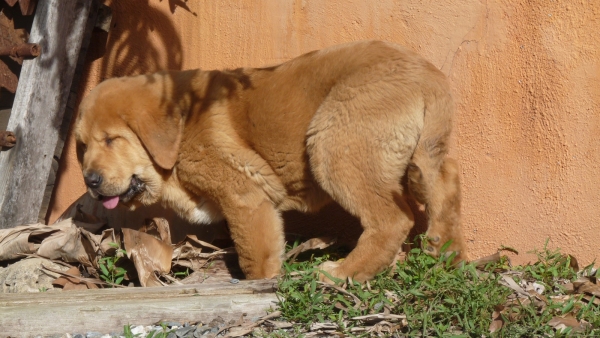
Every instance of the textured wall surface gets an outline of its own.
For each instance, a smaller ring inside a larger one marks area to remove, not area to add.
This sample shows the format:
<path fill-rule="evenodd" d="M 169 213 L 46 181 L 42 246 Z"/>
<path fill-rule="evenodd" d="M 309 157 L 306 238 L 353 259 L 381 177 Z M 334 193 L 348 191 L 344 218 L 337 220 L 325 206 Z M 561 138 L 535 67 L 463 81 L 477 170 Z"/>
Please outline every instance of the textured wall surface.
<path fill-rule="evenodd" d="M 451 80 L 457 103 L 457 115 L 451 152 L 462 164 L 463 220 L 471 257 L 475 258 L 492 253 L 501 245 L 512 246 L 523 253 L 513 260 L 518 264 L 534 259 L 527 251 L 542 247 L 546 239 L 586 264 L 600 257 L 600 151 L 600 2 L 592 0 L 447 0 L 385 0 L 283 0 L 258 2 L 247 0 L 175 1 L 171 0 L 115 1 L 110 4 L 113 10 L 113 26 L 109 34 L 96 33 L 93 39 L 81 96 L 85 95 L 102 79 L 163 69 L 218 68 L 267 65 L 282 62 L 305 52 L 335 44 L 362 39 L 382 39 L 402 44 L 422 54 L 442 70 Z M 79 167 L 75 158 L 73 141 L 69 139 L 49 216 L 51 222 L 85 191 Z"/>

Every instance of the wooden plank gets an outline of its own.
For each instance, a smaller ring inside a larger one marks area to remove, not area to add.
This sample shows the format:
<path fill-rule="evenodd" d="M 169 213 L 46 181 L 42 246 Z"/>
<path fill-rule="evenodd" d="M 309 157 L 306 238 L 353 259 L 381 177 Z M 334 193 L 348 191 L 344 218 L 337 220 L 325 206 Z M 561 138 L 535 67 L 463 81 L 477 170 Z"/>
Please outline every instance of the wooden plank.
<path fill-rule="evenodd" d="M 77 100 L 79 93 L 80 82 L 85 66 L 86 57 L 93 30 L 97 23 L 100 6 L 98 0 L 92 2 L 82 40 L 79 54 L 64 114 L 62 120 L 61 128 L 60 128 L 53 158 L 41 205 L 39 210 L 38 221 L 45 224 L 46 216 L 54 189 L 60 160 L 63 154 L 64 145 L 68 136 L 73 116 L 77 107 Z"/>
<path fill-rule="evenodd" d="M 56 147 L 76 68 L 92 7 L 93 0 L 45 0 L 38 4 L 30 35 L 29 42 L 41 44 L 42 54 L 34 59 L 24 61 L 19 83 L 7 129 L 15 132 L 18 138 L 16 146 L 10 150 L 0 153 L 0 229 L 23 224 L 37 222 Z"/>
<path fill-rule="evenodd" d="M 44 336 L 68 333 L 83 333 L 91 331 L 104 332 L 120 332 L 126 324 L 149 325 L 164 321 L 198 323 L 208 323 L 219 316 L 227 322 L 240 319 L 243 315 L 250 320 L 266 315 L 268 309 L 275 308 L 276 297 L 274 293 L 276 280 L 262 280 L 260 281 L 242 281 L 238 284 L 225 283 L 221 285 L 192 285 L 149 288 L 133 288 L 54 292 L 30 294 L 0 294 L 0 331 L 4 336 L 19 337 Z"/>

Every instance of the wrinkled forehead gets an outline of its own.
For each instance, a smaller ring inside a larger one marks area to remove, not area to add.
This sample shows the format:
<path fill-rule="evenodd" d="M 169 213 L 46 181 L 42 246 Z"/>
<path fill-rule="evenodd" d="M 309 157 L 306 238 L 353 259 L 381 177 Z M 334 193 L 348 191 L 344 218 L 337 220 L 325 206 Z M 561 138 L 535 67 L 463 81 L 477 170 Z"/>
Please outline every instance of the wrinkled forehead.
<path fill-rule="evenodd" d="M 97 93 L 92 93 L 87 97 L 86 97 L 80 106 L 79 113 L 75 127 L 74 133 L 77 141 L 87 143 L 93 138 L 99 138 L 112 127 L 124 123 L 119 116 L 118 107 L 116 107 L 108 101 L 99 99 Z"/>
<path fill-rule="evenodd" d="M 122 78 L 105 80 L 91 91 L 81 102 L 74 132 L 77 140 L 83 142 L 87 142 L 89 138 L 95 138 L 104 137 L 101 135 L 121 130 L 126 124 L 126 117 L 139 109 L 140 102 L 149 98 L 139 98 L 144 95 L 142 90 L 135 90 L 140 86 L 130 79 Z"/>
<path fill-rule="evenodd" d="M 144 116 L 152 113 L 162 104 L 161 98 L 164 93 L 167 84 L 164 76 L 155 76 L 142 75 L 138 76 L 108 79 L 97 86 L 81 101 L 75 129 L 76 139 L 81 142 L 87 142 L 91 137 L 96 138 L 106 137 L 113 133 L 119 133 L 130 123 L 136 123 L 140 116 Z M 103 133 L 109 135 L 103 136 Z"/>

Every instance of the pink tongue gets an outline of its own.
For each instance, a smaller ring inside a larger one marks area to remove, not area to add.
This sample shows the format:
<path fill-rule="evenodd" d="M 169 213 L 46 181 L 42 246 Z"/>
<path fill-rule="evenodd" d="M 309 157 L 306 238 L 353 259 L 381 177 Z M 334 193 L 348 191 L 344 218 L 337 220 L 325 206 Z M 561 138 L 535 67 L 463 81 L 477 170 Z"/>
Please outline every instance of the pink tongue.
<path fill-rule="evenodd" d="M 109 197 L 111 196 L 104 196 L 102 202 L 105 208 L 110 209 L 114 209 L 117 205 L 119 201 L 119 196 L 115 196 Z"/>

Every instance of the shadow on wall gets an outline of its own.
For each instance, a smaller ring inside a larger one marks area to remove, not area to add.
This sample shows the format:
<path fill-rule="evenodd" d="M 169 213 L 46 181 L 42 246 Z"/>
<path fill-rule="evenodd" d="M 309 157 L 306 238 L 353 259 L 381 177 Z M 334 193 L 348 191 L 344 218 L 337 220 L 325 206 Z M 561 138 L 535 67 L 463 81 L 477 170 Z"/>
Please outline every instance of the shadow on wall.
<path fill-rule="evenodd" d="M 192 11 L 187 4 L 187 0 L 168 0 L 170 10 L 173 15 L 178 7 L 182 8 L 191 13 L 195 16 L 197 16 L 197 13 L 193 12 Z"/>
<path fill-rule="evenodd" d="M 95 41 L 98 47 L 92 52 L 88 61 L 102 57 L 102 63 L 99 76 L 100 80 L 120 76 L 126 76 L 150 73 L 160 70 L 178 70 L 182 69 L 183 53 L 180 37 L 168 15 L 151 5 L 149 0 L 146 4 L 118 1 L 112 2 L 113 18 L 110 33 L 100 33 L 95 37 L 106 41 Z M 144 7 L 142 11 L 139 7 Z"/>
<path fill-rule="evenodd" d="M 183 50 L 180 35 L 175 28 L 168 12 L 162 11 L 147 1 L 113 1 L 110 5 L 112 12 L 112 20 L 109 34 L 97 28 L 93 31 L 86 56 L 85 65 L 80 83 L 78 97 L 79 103 L 90 88 L 85 84 L 93 84 L 114 77 L 152 73 L 164 69 L 181 70 L 183 61 Z M 60 181 L 69 177 L 69 172 L 80 171 L 79 165 L 71 162 L 66 154 L 70 150 L 74 150 L 74 140 L 71 135 L 77 112 L 74 113 L 69 131 L 69 136 L 59 163 L 59 171 L 56 178 L 55 187 L 67 185 L 73 185 L 69 189 L 77 191 L 83 189 L 74 182 L 65 183 Z M 55 190 L 49 205 L 46 221 L 49 222 L 52 214 L 63 211 L 58 209 L 65 208 L 57 204 Z M 189 11 L 185 4 L 181 5 L 178 1 L 169 1 L 172 14 L 177 6 Z M 96 65 L 100 61 L 100 68 Z"/>

